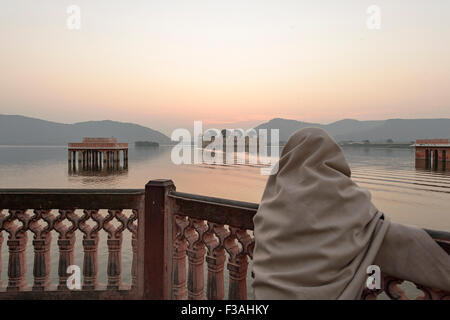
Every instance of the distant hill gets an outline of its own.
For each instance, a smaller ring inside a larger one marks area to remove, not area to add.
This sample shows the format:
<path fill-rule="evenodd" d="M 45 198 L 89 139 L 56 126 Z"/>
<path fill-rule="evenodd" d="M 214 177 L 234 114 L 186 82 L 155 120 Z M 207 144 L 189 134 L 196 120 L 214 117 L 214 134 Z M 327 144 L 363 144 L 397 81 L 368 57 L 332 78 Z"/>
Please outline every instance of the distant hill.
<path fill-rule="evenodd" d="M 297 130 L 306 127 L 319 127 L 326 130 L 338 141 L 357 141 L 368 140 L 372 142 L 383 142 L 391 138 L 395 142 L 409 142 L 417 139 L 438 138 L 450 138 L 450 119 L 396 119 L 369 121 L 361 121 L 350 119 L 346 119 L 328 124 L 322 124 L 303 122 L 287 119 L 275 118 L 254 128 L 257 129 L 280 129 L 280 142 L 287 141 L 290 135 Z"/>
<path fill-rule="evenodd" d="M 107 120 L 103 121 L 92 121 L 69 124 L 53 122 L 17 115 L 0 115 L 0 145 L 64 145 L 70 142 L 81 141 L 83 137 L 115 137 L 119 140 L 132 144 L 136 141 L 149 141 L 156 142 L 162 145 L 172 143 L 170 138 L 160 132 L 140 125 Z M 396 119 L 369 121 L 360 121 L 352 119 L 346 119 L 327 124 L 312 123 L 280 118 L 276 118 L 259 125 L 254 129 L 280 129 L 280 142 L 287 141 L 290 135 L 297 130 L 306 127 L 319 127 L 328 131 L 338 142 L 345 141 L 359 141 L 368 140 L 372 142 L 384 142 L 390 138 L 395 142 L 409 142 L 417 139 L 436 138 L 450 138 L 450 119 Z"/>
<path fill-rule="evenodd" d="M 170 138 L 163 134 L 155 130 L 135 124 L 107 120 L 103 121 L 91 121 L 72 124 L 66 124 L 53 122 L 16 115 L 0 115 L 0 145 L 64 145 L 70 142 L 74 142 L 81 141 L 83 137 L 115 137 L 120 141 L 132 144 L 136 141 L 142 140 L 156 142 L 160 144 L 167 144 L 171 143 Z"/>

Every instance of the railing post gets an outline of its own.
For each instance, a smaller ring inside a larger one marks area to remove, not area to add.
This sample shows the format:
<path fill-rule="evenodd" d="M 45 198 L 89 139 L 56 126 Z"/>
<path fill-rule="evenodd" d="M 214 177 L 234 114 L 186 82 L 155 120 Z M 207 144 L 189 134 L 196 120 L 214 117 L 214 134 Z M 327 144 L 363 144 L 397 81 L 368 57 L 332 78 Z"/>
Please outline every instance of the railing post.
<path fill-rule="evenodd" d="M 176 189 L 172 180 L 159 179 L 148 182 L 145 188 L 145 192 L 144 245 L 144 299 L 170 299 L 172 294 L 172 251 L 173 229 L 173 215 L 172 204 L 168 197 L 169 191 Z"/>

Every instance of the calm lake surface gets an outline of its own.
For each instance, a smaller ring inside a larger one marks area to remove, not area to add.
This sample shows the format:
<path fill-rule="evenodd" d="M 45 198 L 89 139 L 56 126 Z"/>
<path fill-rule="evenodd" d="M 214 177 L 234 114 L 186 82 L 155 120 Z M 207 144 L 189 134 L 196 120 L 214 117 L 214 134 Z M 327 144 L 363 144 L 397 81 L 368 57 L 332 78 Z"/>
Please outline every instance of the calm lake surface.
<path fill-rule="evenodd" d="M 252 202 L 259 202 L 268 176 L 261 176 L 259 167 L 247 165 L 175 165 L 170 161 L 171 147 L 163 146 L 156 148 L 130 148 L 128 166 L 126 170 L 111 172 L 75 172 L 68 169 L 67 147 L 29 146 L 0 146 L 0 188 L 143 188 L 150 179 L 171 178 L 179 191 Z M 438 170 L 415 168 L 413 149 L 403 148 L 349 147 L 344 147 L 344 151 L 352 169 L 352 177 L 360 186 L 370 190 L 374 204 L 394 221 L 439 230 L 450 231 L 450 168 Z M 100 239 L 99 260 L 99 282 L 106 282 L 106 264 L 107 258 L 106 235 L 102 234 Z M 129 271 L 127 265 L 131 263 L 131 240 L 127 233 L 124 237 L 122 258 L 124 263 L 123 277 L 125 283 L 130 281 Z M 57 280 L 57 257 L 56 234 L 52 240 L 52 279 Z M 75 251 L 75 263 L 82 266 L 81 234 L 77 234 L 77 241 Z M 5 284 L 7 267 L 6 240 L 2 247 L 2 279 Z M 27 251 L 28 281 L 31 281 L 33 254 L 29 247 Z"/>

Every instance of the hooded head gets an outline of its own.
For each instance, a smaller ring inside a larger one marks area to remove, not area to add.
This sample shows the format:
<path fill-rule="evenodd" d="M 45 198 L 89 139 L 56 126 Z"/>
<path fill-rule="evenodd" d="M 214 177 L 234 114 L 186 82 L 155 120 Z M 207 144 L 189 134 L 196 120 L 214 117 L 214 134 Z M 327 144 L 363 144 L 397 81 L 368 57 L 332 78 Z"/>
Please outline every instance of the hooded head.
<path fill-rule="evenodd" d="M 321 163 L 335 170 L 336 170 L 349 177 L 352 175 L 342 150 L 328 134 L 324 129 L 310 127 L 299 130 L 292 134 L 284 148 L 280 159 L 283 163 L 294 158 L 298 162 L 304 161 L 304 164 L 313 163 L 317 164 Z"/>

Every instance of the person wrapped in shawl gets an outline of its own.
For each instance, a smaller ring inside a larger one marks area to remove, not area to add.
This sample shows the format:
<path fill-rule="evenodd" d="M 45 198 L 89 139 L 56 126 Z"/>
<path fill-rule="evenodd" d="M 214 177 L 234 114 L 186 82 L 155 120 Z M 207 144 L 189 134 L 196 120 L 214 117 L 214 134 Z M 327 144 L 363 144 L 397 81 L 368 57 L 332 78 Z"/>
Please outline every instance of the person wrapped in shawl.
<path fill-rule="evenodd" d="M 324 130 L 317 128 L 304 128 L 294 133 L 289 139 L 280 156 L 278 171 L 269 177 L 258 211 L 254 218 L 255 244 L 253 270 L 255 278 L 253 284 L 255 299 L 359 299 L 366 285 L 368 265 L 378 265 L 385 274 L 419 284 L 450 292 L 450 256 L 422 229 L 391 222 L 388 216 L 374 207 L 369 191 L 359 187 L 351 180 L 351 171 L 341 148 Z"/>

